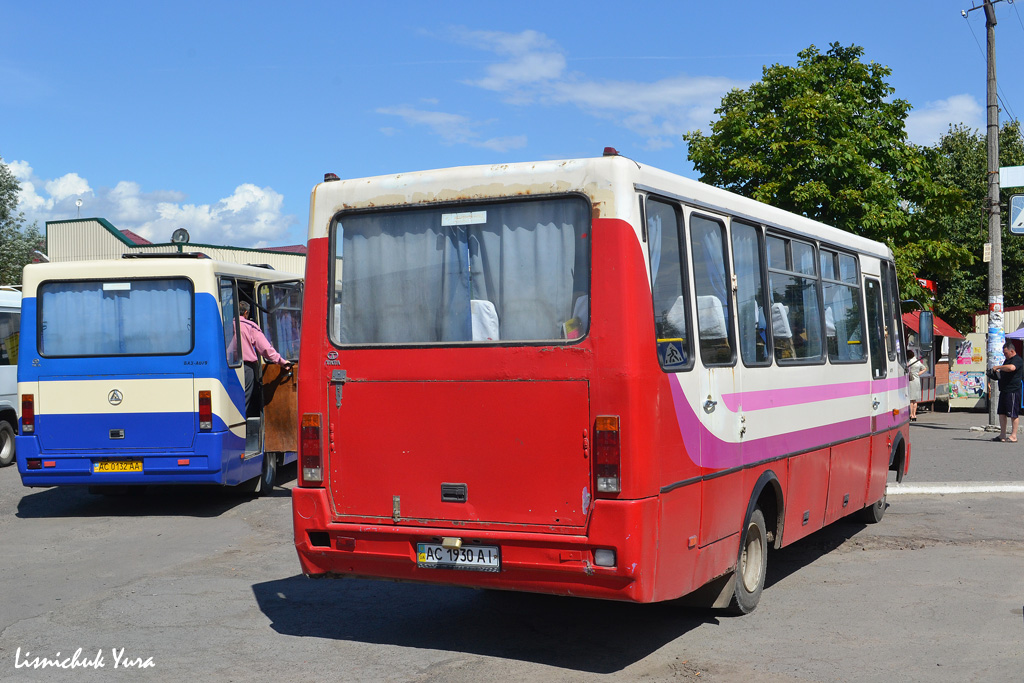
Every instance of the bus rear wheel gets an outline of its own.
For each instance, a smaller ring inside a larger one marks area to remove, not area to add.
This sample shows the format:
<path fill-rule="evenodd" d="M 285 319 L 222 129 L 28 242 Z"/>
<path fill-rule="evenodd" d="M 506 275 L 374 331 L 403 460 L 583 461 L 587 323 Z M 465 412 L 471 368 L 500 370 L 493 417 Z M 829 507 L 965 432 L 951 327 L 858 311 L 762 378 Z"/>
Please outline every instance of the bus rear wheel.
<path fill-rule="evenodd" d="M 881 499 L 874 503 L 862 509 L 858 513 L 858 517 L 859 521 L 869 524 L 874 524 L 880 522 L 884 515 L 887 506 L 886 497 L 884 494 Z"/>
<path fill-rule="evenodd" d="M 734 575 L 734 593 L 728 610 L 735 614 L 748 614 L 756 608 L 763 590 L 766 576 L 768 543 L 764 515 L 759 507 L 755 507 L 746 523 L 743 531 L 737 568 Z"/>
<path fill-rule="evenodd" d="M 15 460 L 15 430 L 7 420 L 0 420 L 0 467 L 9 465 Z"/>

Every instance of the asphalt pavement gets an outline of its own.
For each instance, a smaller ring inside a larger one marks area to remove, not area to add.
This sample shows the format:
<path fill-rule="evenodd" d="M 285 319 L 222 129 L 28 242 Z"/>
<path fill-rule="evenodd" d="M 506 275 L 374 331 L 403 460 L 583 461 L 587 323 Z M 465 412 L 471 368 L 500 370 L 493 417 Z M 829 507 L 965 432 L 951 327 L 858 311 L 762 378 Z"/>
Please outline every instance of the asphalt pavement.
<path fill-rule="evenodd" d="M 931 484 L 1001 484 L 1013 492 L 1017 486 L 1024 492 L 1024 434 L 1017 443 L 991 441 L 999 431 L 987 431 L 988 413 L 957 410 L 950 412 L 921 410 L 918 414 L 918 421 L 911 423 L 910 434 L 911 449 L 910 468 L 902 487 L 890 484 L 889 494 L 899 493 L 901 488 L 922 487 Z"/>

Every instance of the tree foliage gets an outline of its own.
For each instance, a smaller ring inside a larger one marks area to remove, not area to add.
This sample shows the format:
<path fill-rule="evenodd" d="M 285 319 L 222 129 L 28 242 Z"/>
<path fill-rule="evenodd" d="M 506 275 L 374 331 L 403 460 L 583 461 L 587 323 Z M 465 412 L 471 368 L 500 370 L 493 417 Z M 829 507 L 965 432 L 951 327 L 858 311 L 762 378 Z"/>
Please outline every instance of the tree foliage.
<path fill-rule="evenodd" d="M 23 267 L 32 261 L 33 251 L 42 248 L 43 240 L 38 227 L 35 223 L 25 227 L 24 214 L 17 211 L 20 184 L 0 156 L 0 285 L 16 285 L 21 283 Z"/>
<path fill-rule="evenodd" d="M 971 251 L 975 257 L 972 262 L 961 264 L 955 268 L 943 268 L 941 263 L 921 264 L 920 275 L 937 281 L 939 289 L 936 305 L 937 312 L 962 332 L 971 330 L 973 313 L 987 309 L 988 289 L 988 264 L 981 260 L 983 245 L 989 241 L 988 229 L 987 136 L 960 124 L 952 127 L 929 152 L 935 181 L 962 196 L 963 201 L 953 209 L 935 217 L 937 230 L 949 244 Z M 1024 304 L 1024 239 L 1007 232 L 1009 196 L 1021 189 L 1001 190 L 1002 249 L 1004 302 L 1008 305 Z M 1003 125 L 999 133 L 1000 166 L 1024 165 L 1024 143 L 1019 122 L 1013 121 Z"/>
<path fill-rule="evenodd" d="M 772 65 L 764 67 L 762 79 L 745 90 L 734 89 L 723 98 L 708 135 L 696 130 L 683 136 L 689 145 L 689 156 L 703 181 L 890 245 L 895 254 L 902 292 L 911 296 L 924 294 L 913 275 L 928 264 L 939 270 L 972 260 L 969 251 L 942 238 L 936 217 L 962 204 L 961 192 L 933 180 L 931 173 L 935 155 L 906 141 L 905 120 L 911 105 L 893 96 L 894 90 L 886 80 L 892 70 L 875 62 L 862 62 L 863 47 L 832 44 L 824 55 L 813 45 L 799 53 L 797 66 Z"/>

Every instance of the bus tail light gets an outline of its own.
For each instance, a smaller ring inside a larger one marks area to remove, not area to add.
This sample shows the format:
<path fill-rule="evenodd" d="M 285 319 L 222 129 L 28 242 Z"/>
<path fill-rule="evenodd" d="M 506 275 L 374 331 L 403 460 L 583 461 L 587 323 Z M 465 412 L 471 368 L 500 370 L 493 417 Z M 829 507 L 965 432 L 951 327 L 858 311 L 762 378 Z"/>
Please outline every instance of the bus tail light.
<path fill-rule="evenodd" d="M 198 395 L 199 421 L 199 425 L 200 431 L 212 431 L 212 408 L 211 391 L 207 390 L 201 390 Z"/>
<path fill-rule="evenodd" d="M 597 489 L 598 493 L 620 493 L 620 447 L 619 416 L 597 416 L 595 423 L 595 434 L 594 459 Z"/>
<path fill-rule="evenodd" d="M 22 397 L 21 407 L 22 421 L 22 434 L 34 434 L 34 394 L 24 394 Z"/>
<path fill-rule="evenodd" d="M 323 470 L 321 416 L 317 413 L 307 413 L 302 415 L 300 430 L 299 457 L 300 462 L 299 471 L 299 485 L 306 487 L 321 487 L 323 482 Z"/>

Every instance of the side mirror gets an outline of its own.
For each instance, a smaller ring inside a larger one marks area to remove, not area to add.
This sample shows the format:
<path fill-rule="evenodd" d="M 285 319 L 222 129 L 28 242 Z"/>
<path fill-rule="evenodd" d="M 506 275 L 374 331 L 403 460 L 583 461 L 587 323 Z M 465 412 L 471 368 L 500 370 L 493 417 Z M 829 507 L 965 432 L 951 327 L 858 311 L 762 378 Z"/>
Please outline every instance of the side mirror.
<path fill-rule="evenodd" d="M 919 346 L 923 356 L 931 353 L 934 342 L 934 328 L 933 313 L 929 311 L 921 311 L 919 321 L 919 336 L 918 338 Z"/>

